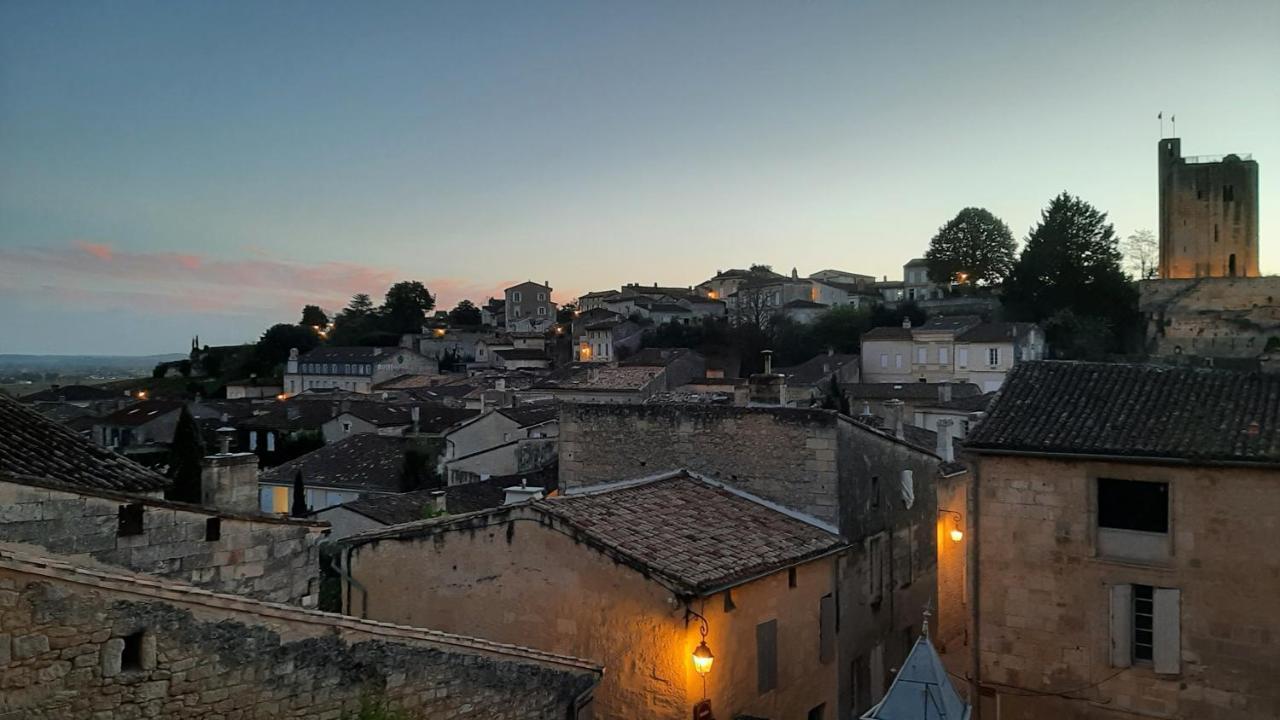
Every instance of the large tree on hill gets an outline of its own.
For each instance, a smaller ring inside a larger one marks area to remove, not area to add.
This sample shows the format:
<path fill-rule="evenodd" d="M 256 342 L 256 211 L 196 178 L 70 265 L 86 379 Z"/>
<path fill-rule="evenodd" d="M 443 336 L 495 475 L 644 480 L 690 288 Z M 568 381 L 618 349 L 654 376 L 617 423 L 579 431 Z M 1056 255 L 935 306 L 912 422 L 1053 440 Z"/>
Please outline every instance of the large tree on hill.
<path fill-rule="evenodd" d="M 302 311 L 301 319 L 299 324 L 316 328 L 323 328 L 328 325 L 329 321 L 327 314 L 318 306 L 309 304 L 304 307 Z"/>
<path fill-rule="evenodd" d="M 1078 319 L 1091 318 L 1104 322 L 1111 331 L 1106 351 L 1119 352 L 1137 320 L 1137 292 L 1121 268 L 1121 255 L 1113 227 L 1107 220 L 1107 215 L 1083 200 L 1065 192 L 1051 200 L 1037 225 L 1031 229 L 1021 254 L 1004 288 L 1004 303 L 1009 314 L 1017 319 L 1041 322 L 1067 309 Z M 1050 344 L 1061 348 L 1071 343 L 1050 337 Z"/>
<path fill-rule="evenodd" d="M 312 327 L 282 323 L 269 327 L 255 346 L 252 371 L 264 376 L 274 376 L 277 367 L 287 360 L 291 349 L 297 348 L 302 354 L 318 346 L 321 342 L 316 332 Z"/>
<path fill-rule="evenodd" d="M 413 333 L 420 332 L 428 314 L 435 306 L 435 299 L 420 281 L 401 281 L 388 288 L 381 311 L 384 331 L 399 333 Z"/>
<path fill-rule="evenodd" d="M 989 285 L 1001 283 L 1011 272 L 1016 256 L 1016 243 L 1007 225 L 1001 220 L 985 209 L 970 207 L 962 210 L 939 230 L 932 240 L 926 255 L 929 265 L 929 277 L 934 283 L 945 284 L 958 283 L 972 285 Z"/>
<path fill-rule="evenodd" d="M 364 337 L 378 330 L 376 309 L 369 295 L 364 293 L 354 295 L 348 305 L 335 316 L 333 329 L 329 334 L 328 343 L 335 346 L 344 346 L 359 345 Z"/>
<path fill-rule="evenodd" d="M 1157 238 L 1151 230 L 1140 229 L 1128 236 L 1123 242 L 1123 249 L 1128 268 L 1135 278 L 1140 280 L 1156 278 L 1157 273 L 1159 252 Z"/>
<path fill-rule="evenodd" d="M 456 326 L 476 326 L 480 325 L 482 319 L 480 310 L 469 300 L 463 298 L 449 313 L 449 324 Z"/>
<path fill-rule="evenodd" d="M 200 503 L 202 499 L 202 459 L 205 455 L 205 449 L 198 425 L 185 405 L 181 410 L 175 429 L 170 451 L 170 459 L 168 477 L 172 480 L 172 484 L 166 491 L 166 497 L 171 500 L 190 503 Z"/>

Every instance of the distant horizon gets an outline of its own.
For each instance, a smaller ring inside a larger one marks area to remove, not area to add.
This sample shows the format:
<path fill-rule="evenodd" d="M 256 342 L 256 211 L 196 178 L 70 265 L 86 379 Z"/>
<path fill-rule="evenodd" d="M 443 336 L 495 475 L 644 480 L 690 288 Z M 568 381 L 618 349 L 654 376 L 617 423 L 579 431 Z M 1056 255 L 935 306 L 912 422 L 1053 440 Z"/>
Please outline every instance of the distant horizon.
<path fill-rule="evenodd" d="M 1106 212 L 1119 237 L 1157 228 L 1156 148 L 1175 114 L 1185 156 L 1251 154 L 1260 165 L 1260 270 L 1280 274 L 1280 248 L 1268 242 L 1280 219 L 1280 195 L 1268 191 L 1270 172 L 1280 172 L 1280 3 L 1252 0 L 1215 6 L 1148 1 L 1043 5 L 989 1 L 964 5 L 818 2 L 789 6 L 724 2 L 608 5 L 567 0 L 494 4 L 181 3 L 128 0 L 111 5 L 0 4 L 0 243 L 0 353 L 131 356 L 182 352 L 195 334 L 212 346 L 253 341 L 274 322 L 296 322 L 305 303 L 336 311 L 357 291 L 380 297 L 394 281 L 422 280 L 446 310 L 465 297 L 478 304 L 523 278 L 551 281 L 556 302 L 625 283 L 693 286 L 719 270 L 759 263 L 806 275 L 826 267 L 899 280 L 903 263 L 923 255 L 934 232 L 965 206 L 985 207 L 1007 223 L 1020 244 L 1051 198 L 1065 190 Z"/>

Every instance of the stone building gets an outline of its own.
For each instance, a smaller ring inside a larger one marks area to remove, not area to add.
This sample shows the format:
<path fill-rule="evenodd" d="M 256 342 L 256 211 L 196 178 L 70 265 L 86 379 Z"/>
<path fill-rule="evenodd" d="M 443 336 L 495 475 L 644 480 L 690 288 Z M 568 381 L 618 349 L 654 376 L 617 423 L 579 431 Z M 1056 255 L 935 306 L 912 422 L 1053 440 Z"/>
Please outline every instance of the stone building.
<path fill-rule="evenodd" d="M 529 281 L 504 289 L 505 301 L 504 307 L 505 317 L 504 325 L 508 331 L 528 331 L 549 328 L 556 320 L 556 304 L 551 301 L 552 289 L 548 283 L 540 284 Z"/>
<path fill-rule="evenodd" d="M 1046 351 L 1045 334 L 1033 323 L 983 322 L 979 316 L 943 316 L 932 318 L 919 327 L 912 327 L 908 318 L 901 327 L 878 327 L 863 334 L 861 352 L 861 378 L 864 383 L 971 382 L 981 387 L 984 392 L 997 390 L 1010 369 L 1018 362 L 1044 358 Z"/>
<path fill-rule="evenodd" d="M 964 442 L 975 464 L 968 517 L 971 585 L 977 588 L 971 637 L 977 649 L 985 711 L 999 706 L 999 718 L 1125 719 L 1154 717 L 1250 720 L 1280 715 L 1279 644 L 1280 555 L 1275 552 L 1280 500 L 1280 378 L 1268 375 L 1123 364 L 1036 362 L 1017 366 L 984 419 Z"/>
<path fill-rule="evenodd" d="M 681 720 L 705 700 L 717 717 L 836 717 L 838 675 L 836 600 L 837 559 L 848 546 L 830 525 L 717 482 L 679 471 L 632 481 L 580 487 L 556 497 L 452 517 L 416 522 L 353 536 L 343 542 L 345 571 L 352 580 L 343 592 L 346 611 L 363 618 L 470 633 L 500 642 L 515 642 L 600 663 L 606 672 L 594 699 L 598 717 L 614 720 Z M 703 641 L 715 657 L 710 672 L 700 677 L 691 656 Z"/>
<path fill-rule="evenodd" d="M 1211 277 L 1259 277 L 1259 175 L 1257 162 L 1247 155 L 1183 157 L 1180 138 L 1164 138 L 1159 143 L 1158 167 L 1159 179 L 1159 274 L 1160 279 L 1177 279 Z"/>
<path fill-rule="evenodd" d="M 430 630 L 388 625 L 207 591 L 167 580 L 90 567 L 65 559 L 0 548 L 0 717 L 28 720 L 100 720 L 104 718 L 182 717 L 194 720 L 306 718 L 386 717 L 390 710 L 430 718 L 556 720 L 590 717 L 592 692 L 601 675 L 598 666 L 574 658 Z"/>
<path fill-rule="evenodd" d="M 411 349 L 402 347 L 333 347 L 321 346 L 299 356 L 295 348 L 287 362 L 283 382 L 284 392 L 290 396 L 310 390 L 335 389 L 367 394 L 372 392 L 375 385 L 403 375 L 434 375 L 438 370 L 438 362 Z"/>
<path fill-rule="evenodd" d="M 964 470 L 943 462 L 934 451 L 935 434 L 920 430 L 912 435 L 919 443 L 909 442 L 902 422 L 886 431 L 829 411 L 776 407 L 739 407 L 712 405 L 562 405 L 560 435 L 560 483 L 563 492 L 683 468 L 836 527 L 852 547 L 839 568 L 838 612 L 842 622 L 839 643 L 839 698 L 829 717 L 848 718 L 878 702 L 891 679 L 889 671 L 904 659 L 916 637 L 921 608 L 933 600 L 938 518 L 935 488 L 938 480 Z"/>

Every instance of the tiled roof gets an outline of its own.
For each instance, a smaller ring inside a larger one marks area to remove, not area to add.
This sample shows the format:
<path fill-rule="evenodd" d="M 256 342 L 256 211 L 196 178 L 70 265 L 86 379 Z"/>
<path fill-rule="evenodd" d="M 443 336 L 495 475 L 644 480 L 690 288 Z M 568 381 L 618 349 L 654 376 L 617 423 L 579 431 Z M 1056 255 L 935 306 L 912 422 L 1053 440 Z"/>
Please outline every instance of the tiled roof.
<path fill-rule="evenodd" d="M 512 348 L 508 349 L 495 350 L 495 354 L 506 360 L 516 361 L 527 360 L 550 360 L 544 350 L 533 348 Z"/>
<path fill-rule="evenodd" d="M 966 447 L 979 450 L 1175 458 L 1197 461 L 1223 461 L 1280 463 L 1280 376 L 1207 369 L 1175 368 L 1149 365 L 1046 361 L 1029 361 L 1014 366 L 984 419 L 963 443 Z"/>
<path fill-rule="evenodd" d="M 401 492 L 404 472 L 404 460 L 407 440 L 403 437 L 378 435 L 374 433 L 360 433 L 327 445 L 263 472 L 259 479 L 263 482 L 278 484 L 292 484 L 296 471 L 301 470 L 304 482 L 307 486 L 321 486 L 372 492 Z"/>
<path fill-rule="evenodd" d="M 956 340 L 960 342 L 983 342 L 987 343 L 1007 341 L 1011 342 L 1025 337 L 1036 325 L 1029 323 L 1012 323 L 1001 322 L 997 323 L 984 323 L 976 326 L 964 332 Z"/>
<path fill-rule="evenodd" d="M 306 399 L 297 397 L 271 405 L 266 412 L 248 418 L 236 424 L 246 429 L 283 430 L 293 431 L 302 430 L 317 430 L 336 415 L 340 406 L 337 401 L 326 398 Z"/>
<path fill-rule="evenodd" d="M 955 316 L 939 316 L 931 317 L 921 326 L 915 329 L 919 331 L 928 332 L 948 331 L 957 332 L 964 332 L 969 329 L 981 325 L 981 317 L 972 315 L 959 315 Z"/>
<path fill-rule="evenodd" d="M 517 423 L 518 427 L 524 428 L 559 418 L 559 404 L 552 402 L 542 402 L 540 403 L 530 403 L 513 407 L 496 409 L 498 413 Z"/>
<path fill-rule="evenodd" d="M 410 352 L 405 348 L 396 346 L 380 347 L 348 347 L 320 346 L 302 355 L 299 361 L 306 362 L 348 362 L 355 363 L 374 362 L 398 352 Z"/>
<path fill-rule="evenodd" d="M 667 348 L 647 347 L 637 351 L 626 359 L 618 363 L 622 366 L 634 366 L 665 367 L 678 359 L 691 355 L 698 356 L 697 351 L 686 348 Z"/>
<path fill-rule="evenodd" d="M 162 489 L 170 483 L 166 478 L 105 448 L 100 447 L 72 430 L 5 396 L 0 395 L 0 473 L 38 478 L 69 485 L 128 492 L 151 492 Z"/>
<path fill-rule="evenodd" d="M 366 498 L 345 503 L 343 507 L 386 525 L 393 525 L 425 519 L 426 515 L 425 509 L 432 501 L 435 493 L 444 491 L 446 513 L 456 515 L 503 506 L 506 497 L 505 488 L 521 484 L 522 479 L 531 487 L 541 487 L 549 492 L 555 490 L 558 485 L 556 469 L 549 469 L 514 475 L 492 477 L 482 481 L 440 488 Z"/>
<path fill-rule="evenodd" d="M 100 422 L 105 425 L 137 427 L 173 412 L 181 410 L 184 404 L 182 401 L 170 400 L 144 400 L 116 411 L 104 417 Z"/>
<path fill-rule="evenodd" d="M 899 326 L 891 326 L 889 327 L 879 327 L 873 328 L 863 333 L 862 340 L 913 340 L 912 329 Z"/>
<path fill-rule="evenodd" d="M 848 363 L 857 361 L 859 356 L 850 354 L 830 354 L 823 353 L 797 365 L 775 369 L 776 373 L 786 376 L 788 383 L 798 385 L 811 385 L 827 379 Z"/>
<path fill-rule="evenodd" d="M 761 501 L 681 473 L 674 476 L 612 489 L 596 488 L 584 493 L 549 498 L 532 503 L 535 507 L 568 523 L 589 538 L 643 564 L 646 569 L 696 593 L 709 592 L 843 548 L 845 542 L 836 534 L 798 516 L 767 505 Z"/>
<path fill-rule="evenodd" d="M 680 305 L 659 303 L 637 303 L 637 305 L 645 306 L 651 312 L 671 313 L 680 314 L 688 314 L 692 311 Z"/>
<path fill-rule="evenodd" d="M 946 402 L 938 402 L 919 406 L 920 408 L 949 410 L 961 412 L 981 412 L 986 410 L 997 393 L 989 392 L 984 394 L 956 398 L 953 394 L 953 399 Z"/>
<path fill-rule="evenodd" d="M 369 401 L 367 402 L 348 402 L 345 411 L 372 424 L 384 427 L 411 426 L 413 422 L 412 416 L 413 408 L 417 407 L 419 412 L 419 431 L 425 433 L 437 433 L 480 413 L 474 410 L 449 408 L 431 403 L 392 403 Z"/>
<path fill-rule="evenodd" d="M 50 388 L 23 396 L 19 399 L 24 403 L 59 401 L 74 402 L 81 402 L 122 398 L 122 393 L 85 385 L 68 385 L 55 388 Z"/>
<path fill-rule="evenodd" d="M 788 302 L 783 305 L 783 309 L 825 309 L 829 307 L 828 305 L 801 299 L 797 299 Z"/>
<path fill-rule="evenodd" d="M 558 389 L 565 390 L 611 391 L 637 391 L 642 389 L 664 370 L 660 367 L 645 366 L 631 367 L 615 367 L 601 364 L 585 363 L 574 363 L 555 371 L 534 384 L 533 389 L 548 390 Z"/>

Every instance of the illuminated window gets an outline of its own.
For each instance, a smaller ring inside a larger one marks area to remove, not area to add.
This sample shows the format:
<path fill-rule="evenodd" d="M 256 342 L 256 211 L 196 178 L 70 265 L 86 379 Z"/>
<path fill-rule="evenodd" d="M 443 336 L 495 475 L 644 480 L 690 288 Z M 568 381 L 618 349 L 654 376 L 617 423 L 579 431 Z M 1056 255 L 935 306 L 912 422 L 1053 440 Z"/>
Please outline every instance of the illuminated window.
<path fill-rule="evenodd" d="M 272 490 L 272 505 L 271 512 L 285 514 L 289 513 L 290 495 L 290 488 L 286 487 L 274 487 Z"/>

